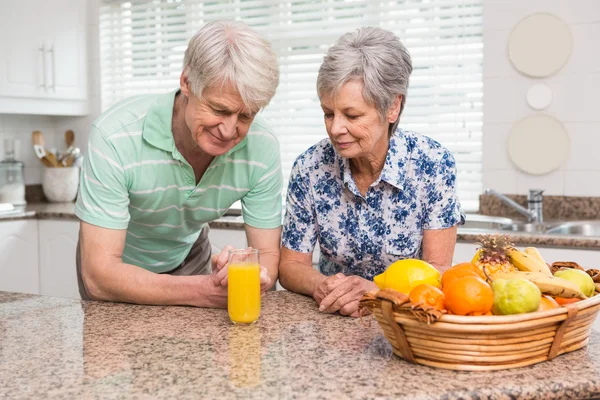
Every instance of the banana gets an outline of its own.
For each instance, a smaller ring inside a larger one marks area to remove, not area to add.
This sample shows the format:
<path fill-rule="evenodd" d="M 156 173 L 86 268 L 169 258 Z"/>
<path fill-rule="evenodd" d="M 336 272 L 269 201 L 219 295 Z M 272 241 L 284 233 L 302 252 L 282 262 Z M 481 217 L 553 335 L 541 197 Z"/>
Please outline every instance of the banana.
<path fill-rule="evenodd" d="M 528 247 L 524 249 L 524 253 L 528 254 L 536 259 L 546 265 L 546 261 L 545 261 L 536 247 Z"/>
<path fill-rule="evenodd" d="M 527 279 L 536 285 L 542 293 L 565 298 L 573 298 L 586 299 L 587 297 L 579 291 L 579 286 L 573 282 L 558 277 L 550 276 L 540 272 L 528 272 L 516 271 L 518 272 L 499 273 L 493 279 Z"/>
<path fill-rule="evenodd" d="M 528 272 L 538 272 L 543 274 L 547 276 L 553 276 L 549 268 L 546 263 L 540 261 L 536 258 L 531 255 L 518 250 L 514 248 L 508 250 L 508 257 L 510 261 L 518 270 Z"/>
<path fill-rule="evenodd" d="M 595 290 L 600 293 L 600 283 L 595 283 Z"/>

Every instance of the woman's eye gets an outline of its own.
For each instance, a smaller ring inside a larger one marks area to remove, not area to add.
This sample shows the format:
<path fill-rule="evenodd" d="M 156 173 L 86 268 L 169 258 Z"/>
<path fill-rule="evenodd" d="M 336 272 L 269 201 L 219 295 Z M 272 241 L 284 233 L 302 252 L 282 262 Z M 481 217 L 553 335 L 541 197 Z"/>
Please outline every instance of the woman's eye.
<path fill-rule="evenodd" d="M 360 116 L 356 115 L 347 115 L 347 118 L 350 120 L 354 120 L 358 118 Z"/>

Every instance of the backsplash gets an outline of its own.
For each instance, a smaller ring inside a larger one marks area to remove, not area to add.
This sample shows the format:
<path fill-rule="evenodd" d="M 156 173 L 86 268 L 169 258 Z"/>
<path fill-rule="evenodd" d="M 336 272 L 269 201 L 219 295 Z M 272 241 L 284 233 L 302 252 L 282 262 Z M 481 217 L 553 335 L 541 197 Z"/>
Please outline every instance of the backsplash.
<path fill-rule="evenodd" d="M 600 219 L 600 197 L 557 196 L 544 196 L 543 201 L 543 213 L 544 221 L 567 220 L 583 220 Z M 524 216 L 505 204 L 495 196 L 482 194 L 480 197 L 480 204 L 479 213 L 485 215 L 507 217 L 522 220 L 526 219 Z M 527 195 L 506 195 L 510 198 L 527 209 Z"/>

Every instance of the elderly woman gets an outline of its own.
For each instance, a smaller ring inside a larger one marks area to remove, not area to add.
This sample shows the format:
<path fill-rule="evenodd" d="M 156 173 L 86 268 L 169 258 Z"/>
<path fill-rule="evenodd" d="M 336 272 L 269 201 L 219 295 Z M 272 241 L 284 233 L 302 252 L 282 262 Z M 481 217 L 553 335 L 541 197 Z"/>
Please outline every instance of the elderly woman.
<path fill-rule="evenodd" d="M 456 227 L 462 219 L 455 189 L 456 172 L 454 159 L 448 150 L 430 138 L 396 128 L 405 103 L 412 65 L 409 53 L 395 35 L 380 28 L 367 27 L 344 35 L 329 50 L 319 71 L 317 85 L 328 137 L 310 148 L 298 157 L 292 169 L 287 197 L 287 210 L 284 223 L 279 277 L 282 285 L 289 290 L 312 296 L 324 312 L 339 312 L 343 315 L 357 316 L 359 299 L 366 292 L 377 288 L 371 280 L 395 260 L 419 257 L 441 270 L 450 266 L 456 239 Z M 321 248 L 320 272 L 312 267 L 312 253 L 317 239 Z"/>

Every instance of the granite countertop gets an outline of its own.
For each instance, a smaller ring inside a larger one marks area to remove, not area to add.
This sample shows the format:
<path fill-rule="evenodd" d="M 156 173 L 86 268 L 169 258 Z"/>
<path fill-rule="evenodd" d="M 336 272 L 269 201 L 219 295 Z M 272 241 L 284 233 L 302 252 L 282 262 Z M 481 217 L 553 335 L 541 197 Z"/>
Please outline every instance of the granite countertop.
<path fill-rule="evenodd" d="M 320 313 L 311 298 L 285 291 L 275 291 L 264 295 L 261 319 L 253 326 L 235 326 L 229 321 L 226 310 L 185 307 L 161 307 L 85 301 L 0 292 L 0 398 L 179 398 L 236 399 L 339 398 L 462 399 L 481 398 L 558 399 L 600 397 L 600 332 L 592 332 L 588 347 L 530 367 L 496 372 L 457 372 L 410 364 L 395 356 L 375 320 L 368 328 L 357 319 Z"/>

